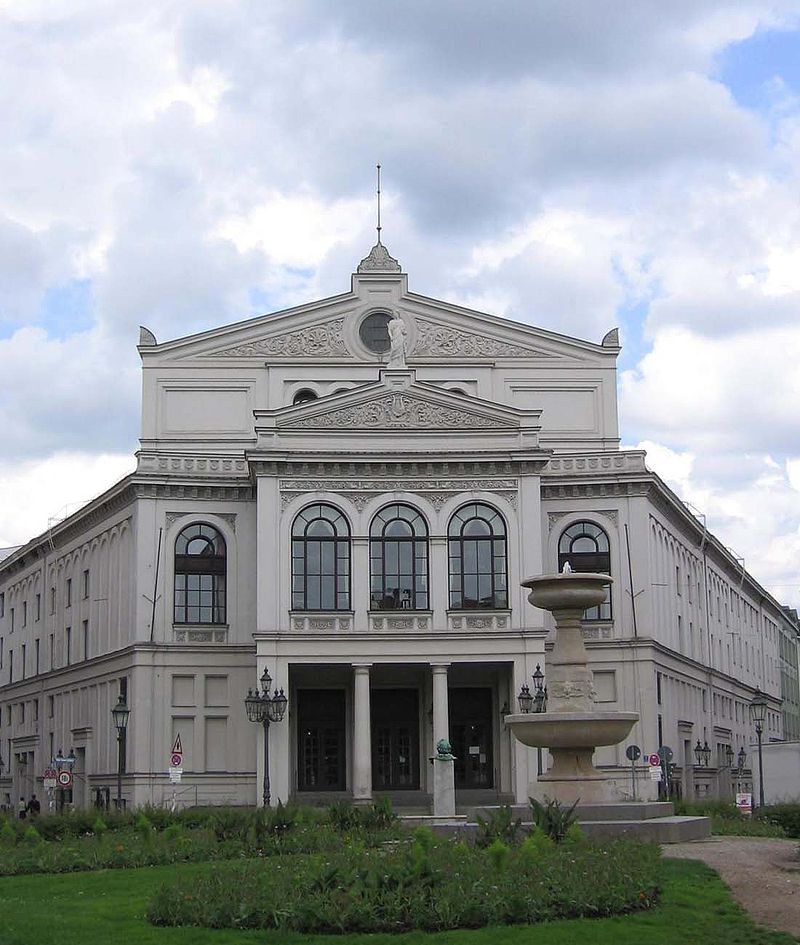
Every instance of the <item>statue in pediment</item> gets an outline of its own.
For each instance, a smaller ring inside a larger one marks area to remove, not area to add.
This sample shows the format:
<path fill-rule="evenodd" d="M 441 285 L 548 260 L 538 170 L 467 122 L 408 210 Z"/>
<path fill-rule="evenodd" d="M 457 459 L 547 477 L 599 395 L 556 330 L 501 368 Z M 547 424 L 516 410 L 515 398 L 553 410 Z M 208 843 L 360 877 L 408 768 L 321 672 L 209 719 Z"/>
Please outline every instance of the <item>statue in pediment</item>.
<path fill-rule="evenodd" d="M 402 319 L 395 315 L 388 323 L 388 330 L 390 342 L 390 354 L 388 364 L 388 368 L 402 370 L 406 369 L 406 353 L 407 331 L 406 325 Z"/>

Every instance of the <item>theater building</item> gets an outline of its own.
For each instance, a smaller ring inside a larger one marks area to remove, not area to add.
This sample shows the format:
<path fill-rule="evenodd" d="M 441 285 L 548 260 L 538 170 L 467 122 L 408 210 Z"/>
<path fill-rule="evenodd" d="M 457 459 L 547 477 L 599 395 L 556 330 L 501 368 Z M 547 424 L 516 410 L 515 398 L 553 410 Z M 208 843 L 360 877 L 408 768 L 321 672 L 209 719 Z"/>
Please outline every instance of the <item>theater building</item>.
<path fill-rule="evenodd" d="M 121 746 L 127 803 L 247 803 L 260 800 L 263 757 L 260 728 L 247 721 L 243 699 L 265 668 L 288 698 L 288 714 L 269 729 L 272 800 L 324 801 L 389 794 L 398 806 L 418 807 L 430 801 L 434 745 L 445 736 L 452 742 L 459 802 L 524 801 L 541 759 L 512 738 L 502 721 L 538 664 L 547 672 L 549 617 L 528 604 L 520 580 L 561 566 L 608 571 L 614 579 L 606 602 L 586 615 L 585 632 L 599 703 L 641 714 L 631 737 L 646 752 L 670 743 L 675 755 L 675 778 L 686 794 L 730 792 L 750 775 L 726 770 L 727 754 L 751 743 L 746 708 L 757 684 L 770 698 L 768 738 L 783 739 L 782 686 L 797 685 L 796 623 L 646 465 L 644 453 L 619 450 L 616 385 L 617 331 L 594 343 L 488 315 L 410 292 L 406 275 L 380 242 L 361 262 L 343 295 L 164 343 L 142 328 L 142 425 L 137 471 L 0 562 L 0 796 L 7 804 L 41 789 L 43 770 L 60 749 L 75 751 L 73 803 L 88 804 L 115 782 Z M 625 744 L 597 754 L 625 792 L 632 788 Z M 120 747 L 110 712 L 121 693 L 132 713 Z M 170 752 L 178 735 L 183 752 L 181 783 L 169 783 Z M 697 740 L 714 748 L 713 762 L 698 772 L 692 753 Z M 640 794 L 656 791 L 638 768 Z"/>

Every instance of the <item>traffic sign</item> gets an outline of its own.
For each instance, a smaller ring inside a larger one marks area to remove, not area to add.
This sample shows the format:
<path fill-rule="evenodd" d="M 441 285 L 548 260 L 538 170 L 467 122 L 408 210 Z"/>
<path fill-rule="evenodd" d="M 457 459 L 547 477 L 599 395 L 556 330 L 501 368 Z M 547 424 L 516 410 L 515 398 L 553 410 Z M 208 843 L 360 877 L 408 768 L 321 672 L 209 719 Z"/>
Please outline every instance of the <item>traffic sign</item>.
<path fill-rule="evenodd" d="M 172 754 L 183 754 L 182 744 L 180 734 L 178 733 L 175 738 L 171 751 Z"/>
<path fill-rule="evenodd" d="M 177 752 L 172 752 L 170 760 L 170 766 L 173 768 L 181 768 L 183 759 L 181 754 Z"/>
<path fill-rule="evenodd" d="M 58 785 L 62 788 L 70 788 L 72 785 L 72 772 L 69 770 L 65 770 L 58 773 Z"/>
<path fill-rule="evenodd" d="M 171 768 L 169 772 L 170 783 L 181 783 L 182 775 L 182 768 Z"/>
<path fill-rule="evenodd" d="M 673 755 L 672 749 L 667 746 L 661 746 L 658 750 L 658 754 L 660 758 L 664 763 L 668 763 L 672 761 Z"/>
<path fill-rule="evenodd" d="M 641 750 L 638 745 L 632 744 L 626 750 L 626 756 L 629 761 L 633 762 L 639 759 L 641 755 Z"/>
<path fill-rule="evenodd" d="M 660 767 L 661 763 L 661 759 L 657 753 L 651 753 L 648 757 L 649 764 L 653 767 Z"/>

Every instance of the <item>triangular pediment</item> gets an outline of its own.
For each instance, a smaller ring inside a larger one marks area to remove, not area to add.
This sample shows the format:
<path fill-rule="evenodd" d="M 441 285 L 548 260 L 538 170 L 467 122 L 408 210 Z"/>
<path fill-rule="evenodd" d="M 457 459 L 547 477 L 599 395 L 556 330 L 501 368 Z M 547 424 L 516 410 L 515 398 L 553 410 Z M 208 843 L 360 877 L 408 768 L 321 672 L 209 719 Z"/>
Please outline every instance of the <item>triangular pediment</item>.
<path fill-rule="evenodd" d="M 524 411 L 464 396 L 415 380 L 415 372 L 411 370 L 398 371 L 384 370 L 378 382 L 318 400 L 276 411 L 275 420 L 277 429 L 308 430 L 440 430 L 517 430 L 523 420 L 538 420 L 538 412 Z"/>

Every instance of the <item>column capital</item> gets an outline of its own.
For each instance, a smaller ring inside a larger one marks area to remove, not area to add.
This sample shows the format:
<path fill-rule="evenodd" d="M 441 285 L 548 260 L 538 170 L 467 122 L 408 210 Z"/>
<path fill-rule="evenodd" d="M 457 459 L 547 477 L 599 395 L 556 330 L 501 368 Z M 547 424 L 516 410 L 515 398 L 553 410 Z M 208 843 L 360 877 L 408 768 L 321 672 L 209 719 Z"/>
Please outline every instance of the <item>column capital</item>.
<path fill-rule="evenodd" d="M 369 674 L 369 670 L 374 665 L 371 663 L 352 663 L 351 666 L 355 674 Z"/>
<path fill-rule="evenodd" d="M 429 664 L 432 672 L 435 673 L 442 673 L 446 674 L 452 664 L 448 662 L 440 662 L 438 663 L 433 663 Z"/>

